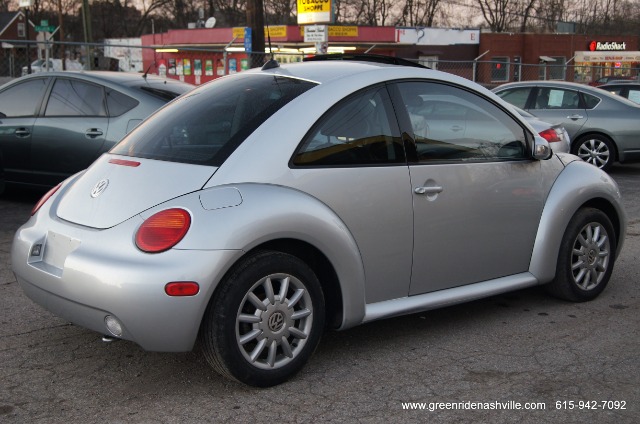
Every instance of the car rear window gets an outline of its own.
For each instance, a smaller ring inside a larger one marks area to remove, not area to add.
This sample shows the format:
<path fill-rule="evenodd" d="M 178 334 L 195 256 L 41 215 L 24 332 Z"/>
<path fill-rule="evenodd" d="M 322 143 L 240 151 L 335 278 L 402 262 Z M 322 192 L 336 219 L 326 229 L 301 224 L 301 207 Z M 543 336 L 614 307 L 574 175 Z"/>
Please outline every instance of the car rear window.
<path fill-rule="evenodd" d="M 159 110 L 153 117 L 138 127 L 111 150 L 113 154 L 176 162 L 218 166 L 256 129 L 271 116 L 285 105 L 298 96 L 316 85 L 315 83 L 291 78 L 252 73 L 217 80 L 196 89 Z"/>

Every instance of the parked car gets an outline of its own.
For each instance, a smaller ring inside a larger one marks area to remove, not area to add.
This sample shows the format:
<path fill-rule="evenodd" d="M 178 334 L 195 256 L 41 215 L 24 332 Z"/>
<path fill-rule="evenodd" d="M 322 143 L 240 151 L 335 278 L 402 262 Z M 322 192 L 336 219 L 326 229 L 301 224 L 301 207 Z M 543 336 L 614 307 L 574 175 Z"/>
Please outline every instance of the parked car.
<path fill-rule="evenodd" d="M 43 59 L 38 59 L 32 62 L 31 67 L 31 73 L 45 72 L 52 71 L 63 71 L 62 63 L 62 59 L 51 58 L 47 60 Z M 65 59 L 65 70 L 74 71 L 83 70 L 83 65 L 79 62 L 77 60 Z M 28 66 L 22 66 L 22 76 L 30 74 Z"/>
<path fill-rule="evenodd" d="M 599 88 L 607 91 L 613 94 L 619 95 L 632 101 L 640 104 L 640 83 L 629 81 L 615 81 L 617 82 L 608 83 L 599 87 Z"/>
<path fill-rule="evenodd" d="M 505 84 L 494 88 L 494 92 L 503 99 L 550 123 L 563 125 L 571 138 L 571 152 L 588 162 L 607 171 L 616 160 L 623 163 L 640 161 L 640 127 L 638 123 L 640 116 L 640 105 L 597 88 L 571 82 L 549 81 L 524 81 Z"/>
<path fill-rule="evenodd" d="M 101 154 L 108 150 L 126 134 L 154 111 L 179 95 L 193 89 L 193 85 L 148 75 L 111 72 L 76 72 L 67 71 L 39 73 L 16 79 L 0 87 L 0 177 L 3 173 L 6 183 L 51 187 L 88 166 Z"/>
<path fill-rule="evenodd" d="M 608 76 L 599 78 L 595 81 L 589 82 L 589 85 L 592 86 L 597 87 L 606 84 L 613 81 L 626 80 L 638 81 L 638 77 L 630 76 L 619 76 L 611 75 L 613 76 Z"/>
<path fill-rule="evenodd" d="M 609 175 L 569 154 L 552 154 L 548 144 L 511 106 L 481 86 L 463 78 L 399 61 L 359 55 L 278 66 L 276 62 L 202 85 L 161 109 L 88 168 L 54 188 L 38 202 L 29 221 L 15 233 L 10 261 L 18 282 L 31 299 L 69 321 L 116 339 L 130 340 L 151 351 L 190 351 L 199 336 L 206 360 L 218 373 L 250 385 L 268 386 L 284 382 L 302 368 L 315 349 L 325 328 L 344 329 L 379 319 L 441 307 L 542 284 L 554 295 L 576 302 L 593 299 L 605 289 L 625 238 L 626 220 L 617 185 Z M 425 112 L 422 123 L 410 108 L 433 94 L 474 109 L 473 119 L 449 117 L 450 130 L 428 133 L 431 122 Z"/>
<path fill-rule="evenodd" d="M 540 136 L 546 139 L 554 153 L 570 153 L 570 138 L 565 128 L 560 124 L 552 124 L 542 120 L 530 113 L 526 111 L 514 106 L 516 110 L 536 131 Z"/>

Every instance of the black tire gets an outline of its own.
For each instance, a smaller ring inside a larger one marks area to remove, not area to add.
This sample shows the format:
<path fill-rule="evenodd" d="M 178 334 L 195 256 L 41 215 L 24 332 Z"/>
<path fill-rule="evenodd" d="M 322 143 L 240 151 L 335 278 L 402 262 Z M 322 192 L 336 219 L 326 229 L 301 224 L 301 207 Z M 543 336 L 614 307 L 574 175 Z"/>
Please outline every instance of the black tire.
<path fill-rule="evenodd" d="M 572 153 L 578 156 L 584 161 L 593 165 L 605 171 L 609 170 L 615 160 L 616 153 L 614 144 L 608 137 L 597 134 L 587 135 L 579 138 L 573 146 Z"/>
<path fill-rule="evenodd" d="M 555 279 L 546 286 L 548 292 L 557 297 L 574 302 L 582 302 L 594 299 L 603 291 L 608 283 L 614 266 L 616 245 L 616 239 L 613 227 L 610 220 L 605 213 L 598 209 L 590 208 L 584 208 L 577 211 L 572 218 L 564 234 L 560 248 Z"/>
<path fill-rule="evenodd" d="M 267 387 L 282 383 L 297 373 L 306 363 L 319 343 L 324 327 L 325 313 L 324 296 L 318 279 L 312 270 L 297 257 L 284 253 L 268 251 L 259 251 L 249 256 L 234 267 L 220 284 L 206 310 L 201 329 L 201 341 L 204 355 L 210 365 L 221 375 L 252 386 Z"/>

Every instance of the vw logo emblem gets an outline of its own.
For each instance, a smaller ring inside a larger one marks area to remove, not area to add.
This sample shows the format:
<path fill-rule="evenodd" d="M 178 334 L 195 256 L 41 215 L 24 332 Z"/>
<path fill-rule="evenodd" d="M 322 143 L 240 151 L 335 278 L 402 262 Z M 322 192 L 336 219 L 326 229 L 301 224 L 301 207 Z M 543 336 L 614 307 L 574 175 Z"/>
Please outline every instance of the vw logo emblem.
<path fill-rule="evenodd" d="M 275 312 L 269 317 L 268 322 L 269 328 L 273 333 L 277 332 L 282 329 L 282 328 L 284 324 L 284 317 L 282 313 L 280 312 Z"/>
<path fill-rule="evenodd" d="M 102 179 L 94 186 L 91 192 L 91 197 L 94 198 L 98 197 L 100 195 L 104 192 L 107 187 L 109 183 L 109 179 Z"/>

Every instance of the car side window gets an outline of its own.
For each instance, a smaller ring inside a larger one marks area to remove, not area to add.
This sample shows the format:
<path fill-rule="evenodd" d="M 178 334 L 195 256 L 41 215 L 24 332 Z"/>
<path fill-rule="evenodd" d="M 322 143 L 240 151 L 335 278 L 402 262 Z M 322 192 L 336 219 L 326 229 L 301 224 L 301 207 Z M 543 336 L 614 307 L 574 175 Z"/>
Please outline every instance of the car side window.
<path fill-rule="evenodd" d="M 115 90 L 110 89 L 106 89 L 106 95 L 107 105 L 109 116 L 116 117 L 121 115 L 136 107 L 139 103 L 137 100 Z"/>
<path fill-rule="evenodd" d="M 639 103 L 640 105 L 640 89 L 630 88 L 629 87 L 628 94 L 628 99 L 636 103 Z"/>
<path fill-rule="evenodd" d="M 600 102 L 601 99 L 597 97 L 583 92 L 582 94 L 585 102 L 586 109 L 592 109 L 596 107 Z"/>
<path fill-rule="evenodd" d="M 49 98 L 45 112 L 45 116 L 107 116 L 106 111 L 104 97 L 104 91 L 102 87 L 94 84 L 63 78 L 58 78 L 55 83 Z"/>
<path fill-rule="evenodd" d="M 341 102 L 322 117 L 303 141 L 293 157 L 293 164 L 299 166 L 339 166 L 405 163 L 405 152 L 386 89 L 383 85 L 357 94 Z"/>
<path fill-rule="evenodd" d="M 442 84 L 419 82 L 404 82 L 397 85 L 411 124 L 418 161 L 422 163 L 468 161 L 489 161 L 522 159 L 526 158 L 526 133 L 522 126 L 504 111 L 489 101 L 464 89 Z"/>
<path fill-rule="evenodd" d="M 538 90 L 534 109 L 576 109 L 580 108 L 579 99 L 580 99 L 578 91 L 556 88 L 540 87 Z"/>
<path fill-rule="evenodd" d="M 498 92 L 497 95 L 506 101 L 524 110 L 531 90 L 530 88 L 515 88 L 513 89 L 509 89 L 502 91 Z"/>
<path fill-rule="evenodd" d="M 0 117 L 23 117 L 34 116 L 37 108 L 41 101 L 43 93 L 46 87 L 47 79 L 41 78 L 37 79 L 32 79 L 22 83 L 17 84 L 3 91 L 0 95 Z"/>

